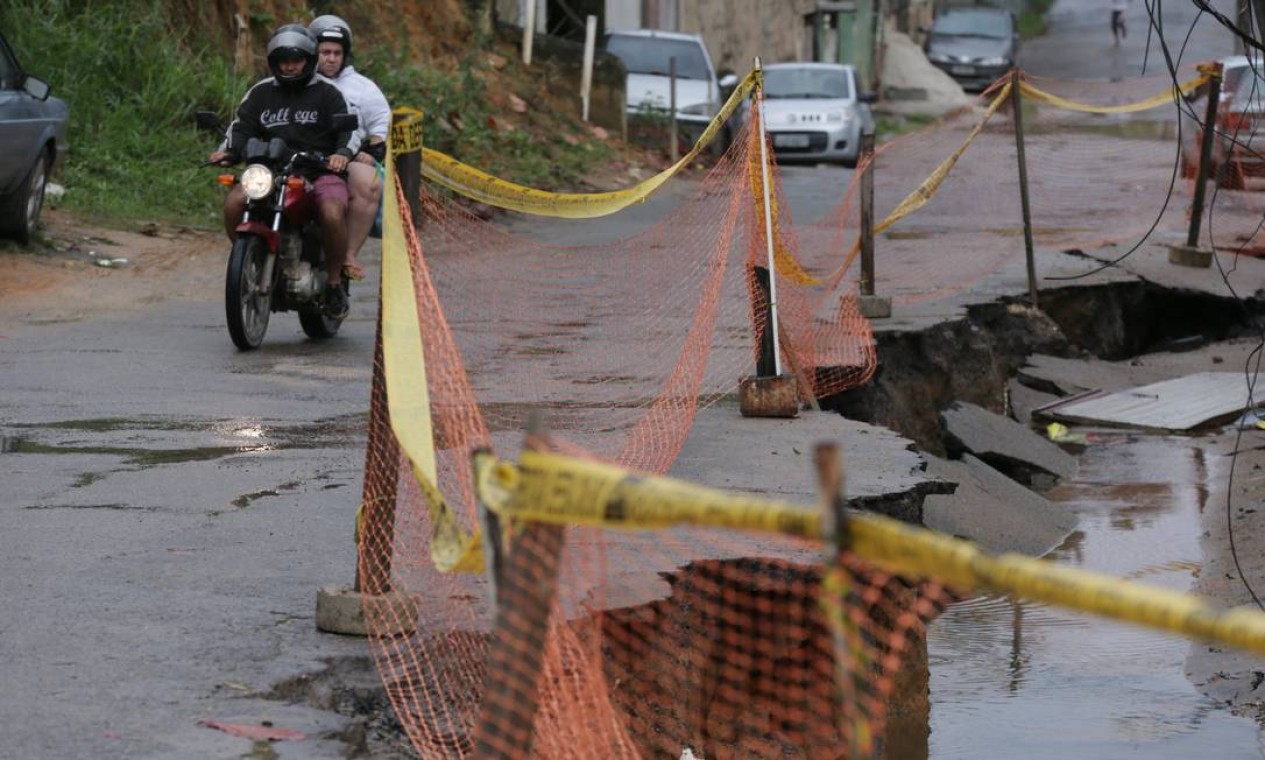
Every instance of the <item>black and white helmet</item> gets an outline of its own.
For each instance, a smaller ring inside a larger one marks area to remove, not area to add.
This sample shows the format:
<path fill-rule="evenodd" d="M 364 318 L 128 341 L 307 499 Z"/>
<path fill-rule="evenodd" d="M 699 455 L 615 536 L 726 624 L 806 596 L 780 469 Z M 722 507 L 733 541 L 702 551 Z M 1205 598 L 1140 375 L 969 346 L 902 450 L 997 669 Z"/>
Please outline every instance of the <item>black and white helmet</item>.
<path fill-rule="evenodd" d="M 307 29 L 318 42 L 337 42 L 343 46 L 345 62 L 352 54 L 352 34 L 349 24 L 339 17 L 334 15 L 322 15 L 313 20 Z"/>
<path fill-rule="evenodd" d="M 280 86 L 298 88 L 306 85 L 315 73 L 317 56 L 316 52 L 317 44 L 306 28 L 299 24 L 286 24 L 276 30 L 267 45 L 267 57 L 269 69 Z M 282 61 L 300 60 L 304 60 L 304 67 L 299 74 L 288 76 L 282 74 L 279 65 Z"/>

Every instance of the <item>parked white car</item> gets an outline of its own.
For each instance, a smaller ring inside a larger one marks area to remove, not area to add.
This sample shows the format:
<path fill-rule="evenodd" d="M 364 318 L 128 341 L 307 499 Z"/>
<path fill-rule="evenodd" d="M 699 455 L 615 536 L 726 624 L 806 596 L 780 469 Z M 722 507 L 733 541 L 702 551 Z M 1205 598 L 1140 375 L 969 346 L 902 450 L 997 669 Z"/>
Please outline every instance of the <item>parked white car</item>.
<path fill-rule="evenodd" d="M 801 62 L 768 64 L 764 68 L 764 105 L 765 127 L 775 154 L 780 161 L 797 160 L 840 163 L 846 166 L 855 166 L 859 156 L 860 135 L 864 129 L 873 129 L 873 118 L 869 104 L 874 99 L 872 94 L 860 92 L 854 67 L 846 64 Z"/>
<path fill-rule="evenodd" d="M 675 59 L 677 121 L 688 125 L 703 126 L 710 122 L 722 104 L 719 84 L 713 64 L 702 37 L 696 34 L 643 29 L 610 32 L 603 47 L 622 61 L 627 71 L 626 94 L 626 111 L 630 116 L 659 114 L 666 115 L 672 102 L 671 61 Z"/>

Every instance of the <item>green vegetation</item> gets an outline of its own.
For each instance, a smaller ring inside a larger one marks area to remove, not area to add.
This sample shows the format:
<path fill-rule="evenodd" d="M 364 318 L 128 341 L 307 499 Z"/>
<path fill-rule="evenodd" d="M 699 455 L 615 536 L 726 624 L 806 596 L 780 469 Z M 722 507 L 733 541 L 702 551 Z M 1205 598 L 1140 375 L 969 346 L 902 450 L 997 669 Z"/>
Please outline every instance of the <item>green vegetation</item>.
<path fill-rule="evenodd" d="M 491 73 L 486 50 L 475 47 L 460 61 L 456 72 L 451 74 L 409 62 L 403 51 L 373 46 L 357 57 L 357 69 L 377 82 L 393 106 L 417 107 L 425 113 L 423 139 L 425 146 L 444 152 L 491 174 L 538 188 L 562 188 L 574 183 L 576 178 L 610 157 L 610 147 L 591 137 L 576 121 L 533 104 L 521 117 L 513 112 L 505 92 L 493 92 L 487 83 Z M 509 60 L 506 81 L 517 81 L 517 63 Z"/>
<path fill-rule="evenodd" d="M 199 165 L 214 148 L 217 139 L 194 128 L 193 112 L 210 109 L 227 118 L 257 75 L 237 75 L 226 52 L 210 46 L 203 31 L 169 19 L 162 0 L 34 0 L 22 3 L 0 3 L 0 26 L 26 68 L 51 83 L 53 94 L 70 104 L 69 159 L 58 181 L 67 188 L 62 205 L 97 221 L 124 225 L 138 221 L 161 220 L 213 228 L 219 224 L 222 190 L 214 181 L 216 170 Z M 474 55 L 462 63 L 457 74 L 447 75 L 408 63 L 401 55 L 370 48 L 362 56 L 363 72 L 376 79 L 393 105 L 415 106 L 426 113 L 425 143 L 495 174 L 540 187 L 560 187 L 608 156 L 610 150 L 576 128 L 543 124 L 511 129 L 499 121 L 506 110 L 491 103 Z"/>
<path fill-rule="evenodd" d="M 1017 17 L 1016 26 L 1021 38 L 1025 40 L 1042 35 L 1045 31 L 1045 15 L 1053 5 L 1054 0 L 1027 0 L 1023 5 L 1023 9 Z"/>
<path fill-rule="evenodd" d="M 192 114 L 197 109 L 210 107 L 225 111 L 240 98 L 247 82 L 232 73 L 230 62 L 197 43 L 191 32 L 182 38 L 172 31 L 157 0 L 81 3 L 68 0 L 7 4 L 0 11 L 0 24 L 26 69 L 51 82 L 53 94 L 68 102 L 70 109 L 68 137 L 71 153 L 61 177 L 55 178 L 68 188 L 62 205 L 101 219 L 171 219 L 209 227 L 217 221 L 222 189 L 213 183 L 213 171 L 197 166 L 214 146 L 194 131 Z"/>

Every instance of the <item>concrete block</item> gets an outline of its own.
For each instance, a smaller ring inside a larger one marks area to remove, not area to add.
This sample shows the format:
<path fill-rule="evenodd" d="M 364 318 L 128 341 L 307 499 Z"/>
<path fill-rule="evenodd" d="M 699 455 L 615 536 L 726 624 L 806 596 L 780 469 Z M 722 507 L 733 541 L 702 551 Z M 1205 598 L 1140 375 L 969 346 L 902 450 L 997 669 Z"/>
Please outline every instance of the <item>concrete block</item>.
<path fill-rule="evenodd" d="M 1168 245 L 1169 251 L 1168 259 L 1170 263 L 1188 267 L 1207 268 L 1211 266 L 1213 255 L 1211 250 L 1195 248 L 1184 245 Z"/>
<path fill-rule="evenodd" d="M 796 379 L 792 374 L 766 377 L 749 376 L 740 381 L 739 390 L 740 413 L 745 417 L 797 417 L 799 410 L 799 399 Z"/>
<path fill-rule="evenodd" d="M 891 299 L 886 297 L 874 295 L 858 295 L 858 306 L 862 315 L 869 319 L 881 319 L 890 318 L 892 313 L 892 308 Z"/>
<path fill-rule="evenodd" d="M 316 624 L 318 629 L 325 632 L 356 636 L 367 636 L 368 630 L 364 609 L 366 601 L 376 606 L 384 624 L 375 633 L 379 635 L 408 635 L 416 630 L 418 604 L 416 599 L 410 595 L 395 591 L 379 596 L 367 596 L 347 586 L 326 586 L 318 590 L 316 610 Z"/>

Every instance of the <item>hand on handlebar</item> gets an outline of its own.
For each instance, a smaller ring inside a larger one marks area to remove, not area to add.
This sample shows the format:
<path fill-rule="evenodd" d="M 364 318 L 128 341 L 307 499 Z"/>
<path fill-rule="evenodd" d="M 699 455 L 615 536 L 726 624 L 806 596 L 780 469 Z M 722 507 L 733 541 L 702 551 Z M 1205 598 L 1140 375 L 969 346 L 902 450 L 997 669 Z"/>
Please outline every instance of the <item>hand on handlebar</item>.
<path fill-rule="evenodd" d="M 207 165 L 217 165 L 223 167 L 227 167 L 232 165 L 237 162 L 232 155 L 227 151 L 214 151 L 209 157 Z"/>
<path fill-rule="evenodd" d="M 332 154 L 327 161 L 327 167 L 334 172 L 342 173 L 346 171 L 349 161 L 347 157 L 340 154 Z"/>

